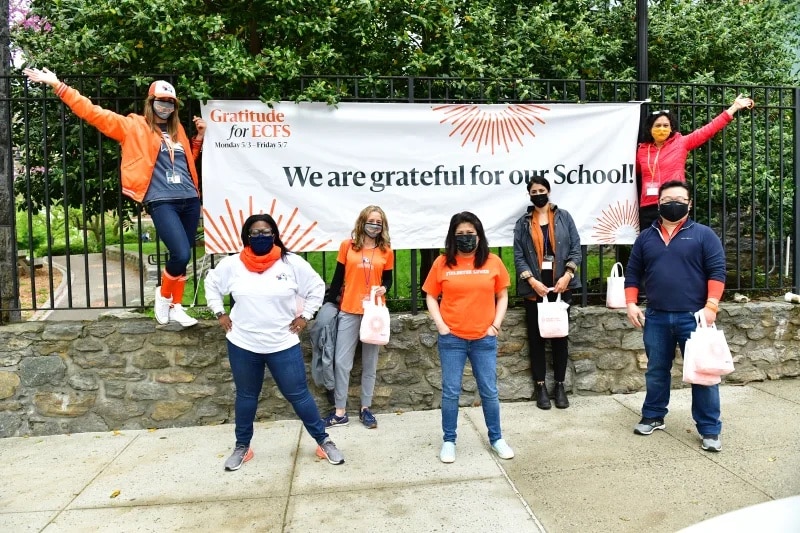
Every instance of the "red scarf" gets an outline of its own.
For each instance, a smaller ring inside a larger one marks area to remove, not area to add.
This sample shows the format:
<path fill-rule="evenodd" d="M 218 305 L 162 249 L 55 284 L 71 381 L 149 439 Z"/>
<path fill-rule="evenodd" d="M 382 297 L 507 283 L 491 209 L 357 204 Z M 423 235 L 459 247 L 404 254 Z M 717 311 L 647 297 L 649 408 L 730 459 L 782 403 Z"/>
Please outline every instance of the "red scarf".
<path fill-rule="evenodd" d="M 240 255 L 241 260 L 249 271 L 258 273 L 262 273 L 271 267 L 281 256 L 281 248 L 277 246 L 273 246 L 272 250 L 267 254 L 259 256 L 254 253 L 250 246 L 245 246 Z"/>

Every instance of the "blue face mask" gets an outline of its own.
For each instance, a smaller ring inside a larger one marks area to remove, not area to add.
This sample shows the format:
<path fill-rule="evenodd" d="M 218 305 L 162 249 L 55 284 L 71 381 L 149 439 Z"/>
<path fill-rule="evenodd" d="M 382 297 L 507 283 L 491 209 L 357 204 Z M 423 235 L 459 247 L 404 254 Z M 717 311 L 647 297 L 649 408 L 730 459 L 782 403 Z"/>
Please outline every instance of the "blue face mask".
<path fill-rule="evenodd" d="M 265 255 L 270 252 L 274 245 L 274 235 L 258 235 L 256 236 L 250 236 L 249 241 L 250 246 L 254 254 L 258 256 Z"/>

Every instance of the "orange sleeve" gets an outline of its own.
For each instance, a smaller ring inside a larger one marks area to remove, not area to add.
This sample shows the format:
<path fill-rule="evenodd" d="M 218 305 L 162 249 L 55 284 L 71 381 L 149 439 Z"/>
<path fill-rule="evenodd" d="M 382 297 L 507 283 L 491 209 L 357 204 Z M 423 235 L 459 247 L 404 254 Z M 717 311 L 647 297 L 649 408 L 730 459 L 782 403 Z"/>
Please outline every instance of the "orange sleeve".
<path fill-rule="evenodd" d="M 714 280 L 708 280 L 707 285 L 707 290 L 708 298 L 716 298 L 717 300 L 721 300 L 724 291 L 725 283 L 720 281 Z"/>
<path fill-rule="evenodd" d="M 638 287 L 626 287 L 625 290 L 626 303 L 632 303 L 637 304 L 639 290 Z"/>

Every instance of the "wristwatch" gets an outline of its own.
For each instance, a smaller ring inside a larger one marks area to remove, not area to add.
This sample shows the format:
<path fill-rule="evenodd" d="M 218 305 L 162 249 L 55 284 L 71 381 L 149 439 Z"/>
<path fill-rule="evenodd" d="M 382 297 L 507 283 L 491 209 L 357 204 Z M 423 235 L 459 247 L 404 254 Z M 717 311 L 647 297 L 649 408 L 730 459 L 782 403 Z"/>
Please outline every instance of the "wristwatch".
<path fill-rule="evenodd" d="M 223 311 L 220 311 L 215 313 L 215 317 L 218 319 L 227 314 Z"/>
<path fill-rule="evenodd" d="M 568 274 L 569 275 L 572 280 L 575 276 L 574 272 L 570 270 L 566 270 L 566 274 Z"/>

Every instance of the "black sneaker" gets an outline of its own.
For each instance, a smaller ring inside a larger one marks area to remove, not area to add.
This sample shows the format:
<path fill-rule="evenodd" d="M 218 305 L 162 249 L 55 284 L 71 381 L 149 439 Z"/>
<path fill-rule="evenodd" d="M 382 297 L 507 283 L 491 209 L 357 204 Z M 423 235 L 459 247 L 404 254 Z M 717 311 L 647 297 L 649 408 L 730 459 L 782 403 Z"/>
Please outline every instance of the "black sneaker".
<path fill-rule="evenodd" d="M 349 418 L 346 413 L 340 417 L 336 416 L 334 409 L 327 417 L 323 418 L 326 427 L 345 426 L 349 424 Z"/>
<path fill-rule="evenodd" d="M 644 416 L 640 421 L 634 428 L 634 433 L 640 435 L 649 435 L 653 433 L 655 429 L 665 430 L 665 424 L 663 419 L 644 418 Z"/>
<path fill-rule="evenodd" d="M 359 419 L 366 428 L 371 429 L 377 428 L 377 421 L 375 417 L 371 412 L 369 408 L 366 408 L 361 410 L 359 415 Z"/>

